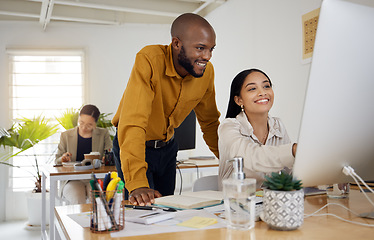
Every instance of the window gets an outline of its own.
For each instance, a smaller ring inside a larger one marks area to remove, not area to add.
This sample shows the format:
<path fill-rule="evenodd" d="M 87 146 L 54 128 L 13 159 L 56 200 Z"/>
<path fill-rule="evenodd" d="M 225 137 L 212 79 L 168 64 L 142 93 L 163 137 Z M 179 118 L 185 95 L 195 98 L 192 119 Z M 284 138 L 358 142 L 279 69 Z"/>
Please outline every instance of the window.
<path fill-rule="evenodd" d="M 10 71 L 10 118 L 14 122 L 21 118 L 32 118 L 41 115 L 50 120 L 52 124 L 57 124 L 56 117 L 60 117 L 60 113 L 68 108 L 80 108 L 84 101 L 84 71 L 83 64 L 84 56 L 82 51 L 30 51 L 8 50 Z M 52 164 L 56 153 L 60 135 L 59 133 L 41 142 L 34 147 L 13 158 L 13 164 L 22 168 L 10 168 L 10 187 L 14 190 L 21 190 L 32 189 L 34 186 L 34 181 L 32 173 L 35 173 L 35 158 L 40 166 L 47 163 Z"/>

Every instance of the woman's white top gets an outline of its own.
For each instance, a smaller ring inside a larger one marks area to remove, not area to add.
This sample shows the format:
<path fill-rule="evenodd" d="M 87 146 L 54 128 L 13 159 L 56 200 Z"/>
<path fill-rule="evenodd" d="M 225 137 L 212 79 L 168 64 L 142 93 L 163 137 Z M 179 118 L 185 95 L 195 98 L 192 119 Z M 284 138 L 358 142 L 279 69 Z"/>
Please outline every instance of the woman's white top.
<path fill-rule="evenodd" d="M 292 168 L 295 159 L 292 154 L 292 144 L 285 127 L 279 118 L 268 116 L 269 133 L 265 145 L 262 144 L 253 133 L 253 129 L 244 112 L 240 112 L 235 118 L 227 118 L 223 120 L 218 129 L 219 143 L 218 141 L 220 158 L 219 171 L 219 185 L 222 189 L 222 180 L 230 177 L 233 171 L 233 163 L 228 161 L 236 156 L 244 158 L 244 171 L 247 178 L 255 178 L 257 182 L 257 188 L 259 188 L 264 180 L 265 173 L 277 172 L 285 168 Z"/>

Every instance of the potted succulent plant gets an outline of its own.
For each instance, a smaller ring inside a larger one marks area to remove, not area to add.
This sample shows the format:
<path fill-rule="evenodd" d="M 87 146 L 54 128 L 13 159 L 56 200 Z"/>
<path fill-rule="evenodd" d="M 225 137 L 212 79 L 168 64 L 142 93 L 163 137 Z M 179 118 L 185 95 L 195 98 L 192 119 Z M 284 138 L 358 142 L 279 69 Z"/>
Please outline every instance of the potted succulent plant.
<path fill-rule="evenodd" d="M 263 202 L 264 200 L 263 219 L 270 228 L 278 230 L 293 230 L 298 228 L 302 225 L 304 217 L 304 192 L 302 188 L 302 184 L 300 180 L 293 179 L 292 175 L 283 171 L 279 173 L 275 172 L 269 176 L 265 176 L 265 180 L 263 184 L 264 188 L 264 195 Z"/>

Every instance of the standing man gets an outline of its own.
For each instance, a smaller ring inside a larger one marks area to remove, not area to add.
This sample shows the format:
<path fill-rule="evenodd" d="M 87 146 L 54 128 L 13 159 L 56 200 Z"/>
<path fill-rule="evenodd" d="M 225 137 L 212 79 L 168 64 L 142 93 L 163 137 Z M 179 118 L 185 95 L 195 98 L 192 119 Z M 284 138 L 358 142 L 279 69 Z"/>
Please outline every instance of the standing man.
<path fill-rule="evenodd" d="M 116 113 L 112 121 L 113 125 L 117 127 L 117 134 L 114 140 L 113 152 L 116 157 L 116 165 L 120 176 L 122 170 L 126 188 L 130 194 L 129 199 L 130 203 L 137 205 L 148 205 L 154 202 L 154 198 L 174 194 L 178 145 L 174 139 L 174 129 L 179 126 L 192 110 L 194 110 L 202 130 L 204 139 L 212 152 L 218 157 L 218 143 L 217 130 L 219 123 L 219 113 L 216 105 L 214 83 L 214 70 L 212 65 L 209 61 L 216 43 L 216 36 L 213 28 L 203 17 L 190 13 L 180 15 L 174 21 L 171 28 L 172 41 L 170 45 L 153 45 L 145 47 L 137 53 L 134 65 L 126 88 Z"/>

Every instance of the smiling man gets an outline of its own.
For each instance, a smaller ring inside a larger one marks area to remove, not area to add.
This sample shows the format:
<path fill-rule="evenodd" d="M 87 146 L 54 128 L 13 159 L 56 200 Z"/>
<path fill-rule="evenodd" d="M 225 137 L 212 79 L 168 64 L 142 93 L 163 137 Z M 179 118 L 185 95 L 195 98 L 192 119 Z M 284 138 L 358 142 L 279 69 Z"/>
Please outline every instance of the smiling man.
<path fill-rule="evenodd" d="M 164 195 L 172 195 L 175 189 L 176 159 L 178 148 L 178 144 L 174 138 L 174 129 L 179 126 L 192 110 L 194 110 L 201 127 L 204 139 L 212 152 L 218 157 L 218 142 L 217 131 L 220 114 L 216 106 L 214 82 L 214 72 L 213 65 L 209 62 L 215 45 L 216 36 L 213 28 L 205 19 L 198 15 L 190 13 L 179 15 L 173 23 L 171 29 L 172 41 L 170 45 L 153 45 L 144 47 L 137 55 L 127 86 L 112 122 L 117 128 L 117 134 L 112 142 L 118 174 L 125 180 L 125 186 L 130 194 L 129 199 L 132 204 L 139 205 L 147 205 L 154 202 L 154 198 Z"/>

